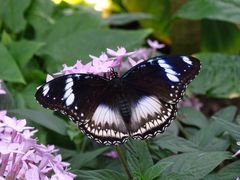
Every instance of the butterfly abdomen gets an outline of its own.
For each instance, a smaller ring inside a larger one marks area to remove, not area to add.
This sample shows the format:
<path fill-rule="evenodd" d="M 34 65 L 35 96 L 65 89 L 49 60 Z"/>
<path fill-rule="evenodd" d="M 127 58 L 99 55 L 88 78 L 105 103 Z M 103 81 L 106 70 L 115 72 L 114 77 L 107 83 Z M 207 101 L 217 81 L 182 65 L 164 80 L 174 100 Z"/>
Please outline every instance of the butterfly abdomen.
<path fill-rule="evenodd" d="M 127 100 L 126 96 L 122 94 L 122 95 L 119 96 L 118 102 L 120 114 L 121 114 L 125 123 L 128 124 L 130 123 L 131 115 L 131 108 L 129 102 Z"/>

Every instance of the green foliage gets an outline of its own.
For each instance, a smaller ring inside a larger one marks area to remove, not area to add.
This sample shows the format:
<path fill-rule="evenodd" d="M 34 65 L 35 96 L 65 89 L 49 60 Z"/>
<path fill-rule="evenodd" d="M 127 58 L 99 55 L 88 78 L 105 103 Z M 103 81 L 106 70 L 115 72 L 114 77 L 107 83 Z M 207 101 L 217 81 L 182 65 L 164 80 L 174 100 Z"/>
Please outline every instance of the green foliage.
<path fill-rule="evenodd" d="M 104 19 L 103 20 L 103 24 L 116 25 L 122 25 L 136 21 L 148 19 L 154 18 L 149 14 L 143 13 L 122 13 L 120 14 L 114 14 L 109 16 L 108 18 Z"/>
<path fill-rule="evenodd" d="M 94 180 L 107 180 L 111 179 L 118 180 L 127 180 L 127 177 L 118 172 L 112 170 L 106 169 L 102 169 L 104 170 L 92 170 L 94 171 L 86 170 L 82 170 L 74 171 L 74 174 L 75 172 L 78 176 L 77 179 Z"/>
<path fill-rule="evenodd" d="M 14 0 L 1 0 L 0 3 L 1 4 L 0 9 L 0 17 L 9 29 L 10 29 L 15 33 L 17 33 L 25 29 L 27 23 L 24 17 L 24 14 L 26 10 L 29 6 L 31 2 L 31 0 L 20 0 L 22 1 Z"/>
<path fill-rule="evenodd" d="M 217 97 L 228 97 L 233 94 L 239 94 L 240 92 L 240 78 L 239 80 L 240 74 L 240 56 L 238 55 L 230 55 L 215 53 L 201 53 L 196 55 L 200 60 L 201 58 L 202 67 L 201 72 L 194 82 L 191 84 L 191 88 L 192 86 L 194 92 L 202 94 L 206 94 L 210 96 Z"/>
<path fill-rule="evenodd" d="M 141 141 L 131 141 L 126 144 L 127 154 L 127 158 L 130 170 L 134 173 L 133 174 L 140 178 L 142 177 L 146 170 L 152 166 L 153 166 L 153 161 L 151 157 L 151 155 L 149 151 L 146 143 Z"/>
<path fill-rule="evenodd" d="M 176 14 L 176 16 L 183 18 L 185 18 L 197 20 L 205 18 L 207 19 L 220 20 L 235 23 L 239 23 L 240 21 L 240 13 L 239 15 L 240 7 L 240 2 L 237 0 L 217 0 L 219 1 L 213 0 L 190 0 L 181 7 Z"/>
<path fill-rule="evenodd" d="M 89 30 L 79 31 L 68 36 L 60 38 L 56 41 L 52 41 L 51 43 L 48 43 L 48 47 L 44 49 L 42 53 L 51 57 L 53 62 L 48 61 L 52 67 L 57 67 L 53 70 L 56 71 L 63 63 L 72 64 L 81 56 L 81 58 L 85 59 L 89 59 L 89 54 L 100 55 L 101 52 L 106 50 L 106 48 L 111 47 L 123 46 L 129 49 L 133 49 L 140 45 L 142 41 L 151 31 L 145 30 L 132 31 L 116 30 L 95 29 L 97 28 Z M 84 64 L 86 61 L 83 60 Z"/>
<path fill-rule="evenodd" d="M 37 87 L 45 81 L 46 75 L 57 72 L 63 64 L 73 65 L 77 59 L 81 59 L 83 63 L 89 62 L 89 54 L 98 56 L 107 48 L 116 49 L 122 45 L 129 51 L 142 47 L 146 44 L 146 37 L 156 38 L 171 46 L 170 48 L 182 53 L 182 49 L 172 44 L 178 36 L 185 48 L 183 52 L 190 53 L 199 48 L 200 52 L 195 52 L 195 56 L 201 60 L 202 68 L 200 73 L 187 90 L 204 96 L 219 98 L 239 97 L 240 91 L 240 58 L 239 53 L 240 35 L 239 31 L 240 13 L 240 5 L 238 0 L 192 0 L 186 1 L 154 0 L 150 1 L 146 0 L 115 0 L 114 2 L 120 13 L 111 14 L 107 19 L 102 18 L 100 13 L 82 5 L 72 6 L 65 3 L 58 5 L 53 4 L 50 0 L 0 0 L 0 79 L 4 80 L 4 87 L 7 91 L 7 95 L 0 95 L 0 108 L 8 109 L 8 113 L 20 118 L 26 118 L 29 124 L 39 129 L 38 138 L 43 142 L 58 145 L 64 160 L 70 162 L 72 171 L 78 175 L 76 179 L 103 180 L 113 179 L 126 180 L 130 178 L 124 169 L 128 169 L 133 180 L 183 180 L 187 179 L 226 180 L 236 179 L 239 175 L 240 164 L 237 158 L 232 158 L 232 154 L 240 149 L 235 143 L 240 141 L 240 126 L 237 120 L 238 110 L 233 105 L 223 109 L 208 117 L 200 111 L 190 107 L 180 109 L 171 132 L 169 127 L 166 133 L 150 140 L 143 141 L 133 140 L 121 146 L 123 161 L 117 158 L 106 156 L 105 152 L 114 151 L 114 147 L 103 147 L 86 138 L 80 131 L 65 120 L 63 116 L 45 110 L 35 102 L 34 95 Z M 176 34 L 171 36 L 171 28 L 179 21 L 186 21 L 186 18 L 199 25 L 192 27 L 187 22 L 184 28 L 177 26 Z M 190 43 L 193 36 L 200 39 L 198 43 Z M 183 5 L 175 12 L 178 3 Z"/>
<path fill-rule="evenodd" d="M 72 167 L 76 169 L 78 169 L 85 166 L 86 167 L 89 162 L 96 159 L 96 157 L 100 155 L 108 149 L 110 148 L 107 147 L 102 147 L 104 148 L 100 148 L 96 150 L 90 151 L 83 153 L 77 153 L 77 154 L 72 156 L 69 162 L 70 162 Z"/>
<path fill-rule="evenodd" d="M 0 72 L 0 78 L 7 81 L 23 83 L 25 82 L 23 77 L 16 63 L 16 62 L 5 46 L 0 42 L 0 57 L 1 61 Z"/>
<path fill-rule="evenodd" d="M 9 46 L 9 50 L 12 55 L 20 67 L 23 68 L 29 63 L 33 56 L 43 45 L 43 43 L 41 43 L 33 41 L 26 40 L 22 39 L 24 40 L 12 42 Z"/>
<path fill-rule="evenodd" d="M 172 166 L 166 169 L 165 173 L 161 176 L 167 176 L 176 173 L 179 175 L 189 176 L 190 177 L 186 179 L 199 179 L 203 178 L 215 168 L 224 160 L 227 159 L 231 159 L 230 153 L 224 152 L 192 152 L 188 153 L 185 153 L 169 157 L 159 161 L 162 162 L 172 162 Z"/>
<path fill-rule="evenodd" d="M 202 51 L 207 52 L 216 52 L 229 53 L 233 54 L 235 53 L 239 53 L 240 47 L 239 49 L 240 39 L 239 27 L 235 24 L 231 24 L 233 23 L 219 21 L 213 20 L 204 20 L 203 19 L 201 29 L 202 27 L 202 36 L 201 45 Z"/>
<path fill-rule="evenodd" d="M 147 28 L 151 28 L 154 30 L 153 33 L 157 38 L 169 43 L 170 39 L 169 38 L 170 31 L 169 29 L 171 17 L 171 9 L 170 0 L 150 0 L 152 1 L 145 0 L 141 0 L 141 3 L 139 3 L 139 0 L 123 0 L 123 3 L 126 9 L 130 12 L 142 12 L 150 14 L 154 17 L 153 18 L 149 20 L 141 20 L 140 22 L 143 27 Z"/>
<path fill-rule="evenodd" d="M 67 126 L 66 122 L 61 119 L 57 117 L 52 115 L 52 114 L 46 112 L 42 112 L 28 109 L 17 109 L 15 110 L 11 110 L 10 112 L 19 117 L 23 117 L 29 119 L 27 120 L 32 120 L 32 121 L 56 132 L 62 135 L 66 135 Z"/>

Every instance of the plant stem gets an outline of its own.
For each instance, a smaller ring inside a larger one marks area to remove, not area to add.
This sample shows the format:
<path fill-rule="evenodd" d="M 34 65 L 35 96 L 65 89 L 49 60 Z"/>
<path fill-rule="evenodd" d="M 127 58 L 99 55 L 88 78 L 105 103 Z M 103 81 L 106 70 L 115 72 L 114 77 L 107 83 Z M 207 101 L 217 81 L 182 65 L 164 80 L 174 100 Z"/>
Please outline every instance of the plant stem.
<path fill-rule="evenodd" d="M 130 172 L 126 161 L 124 157 L 123 156 L 121 149 L 119 145 L 115 145 L 115 149 L 118 154 L 120 161 L 121 162 L 124 169 L 127 175 L 129 180 L 132 180 L 133 178 Z"/>

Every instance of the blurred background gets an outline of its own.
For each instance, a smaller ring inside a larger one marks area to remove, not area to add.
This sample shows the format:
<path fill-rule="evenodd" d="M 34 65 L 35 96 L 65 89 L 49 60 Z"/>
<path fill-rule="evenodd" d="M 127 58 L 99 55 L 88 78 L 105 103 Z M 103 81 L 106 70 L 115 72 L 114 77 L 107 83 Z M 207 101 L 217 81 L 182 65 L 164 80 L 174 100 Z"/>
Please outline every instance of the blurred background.
<path fill-rule="evenodd" d="M 187 92 L 189 96 L 182 102 L 181 106 L 189 106 L 196 110 L 182 111 L 192 118 L 203 116 L 209 117 L 222 108 L 233 105 L 236 107 L 234 117 L 239 124 L 240 119 L 237 113 L 240 107 L 240 0 L 234 0 L 112 0 L 0 0 L 0 79 L 3 80 L 2 86 L 7 93 L 1 96 L 0 109 L 8 109 L 10 113 L 16 116 L 28 119 L 28 123 L 35 127 L 39 130 L 37 136 L 41 143 L 51 143 L 60 146 L 65 158 L 71 158 L 76 151 L 84 151 L 93 145 L 64 117 L 44 109 L 35 102 L 34 95 L 37 87 L 46 81 L 46 74 L 52 74 L 59 71 L 63 64 L 72 65 L 80 58 L 84 64 L 88 62 L 89 54 L 99 56 L 107 48 L 116 49 L 123 46 L 129 51 L 147 46 L 147 39 L 156 40 L 166 46 L 160 50 L 158 54 L 181 54 L 194 55 L 202 61 L 202 70 L 199 76 L 192 83 Z M 101 149 L 94 157 L 103 152 Z M 173 130 L 177 135 L 179 130 Z M 191 128 L 188 132 L 194 132 Z"/>

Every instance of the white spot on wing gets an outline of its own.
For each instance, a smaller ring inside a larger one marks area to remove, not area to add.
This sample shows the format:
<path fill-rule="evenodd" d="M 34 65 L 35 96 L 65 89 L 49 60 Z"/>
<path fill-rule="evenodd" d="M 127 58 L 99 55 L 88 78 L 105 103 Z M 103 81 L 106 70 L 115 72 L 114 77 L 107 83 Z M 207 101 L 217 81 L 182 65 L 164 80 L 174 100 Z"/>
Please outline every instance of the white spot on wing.
<path fill-rule="evenodd" d="M 186 56 L 182 56 L 182 60 L 187 63 L 187 64 L 192 65 L 192 61 Z"/>
<path fill-rule="evenodd" d="M 66 83 L 68 83 L 73 82 L 73 79 L 71 78 L 67 78 Z"/>
<path fill-rule="evenodd" d="M 73 88 L 69 88 L 65 93 L 63 99 L 65 99 L 69 97 L 73 90 L 71 89 Z"/>
<path fill-rule="evenodd" d="M 176 76 L 172 74 L 167 73 L 166 76 L 167 74 L 168 79 L 172 81 L 173 82 L 179 82 L 179 78 Z"/>
<path fill-rule="evenodd" d="M 171 66 L 167 64 L 163 64 L 159 63 L 160 66 L 165 69 L 170 69 L 171 67 Z"/>
<path fill-rule="evenodd" d="M 67 106 L 71 105 L 74 101 L 75 97 L 73 93 L 71 94 L 70 94 L 66 100 L 66 106 Z"/>
<path fill-rule="evenodd" d="M 73 86 L 73 81 L 72 81 L 68 83 L 67 83 L 65 87 L 65 90 L 67 90 Z"/>
<path fill-rule="evenodd" d="M 46 96 L 46 95 L 49 91 L 50 89 L 48 84 L 46 84 L 43 88 L 43 95 Z"/>
<path fill-rule="evenodd" d="M 174 70 L 170 69 L 165 69 L 165 73 L 166 72 L 173 75 L 177 75 L 177 74 Z"/>
<path fill-rule="evenodd" d="M 158 60 L 158 63 L 161 64 L 165 64 L 166 63 L 165 60 Z"/>

